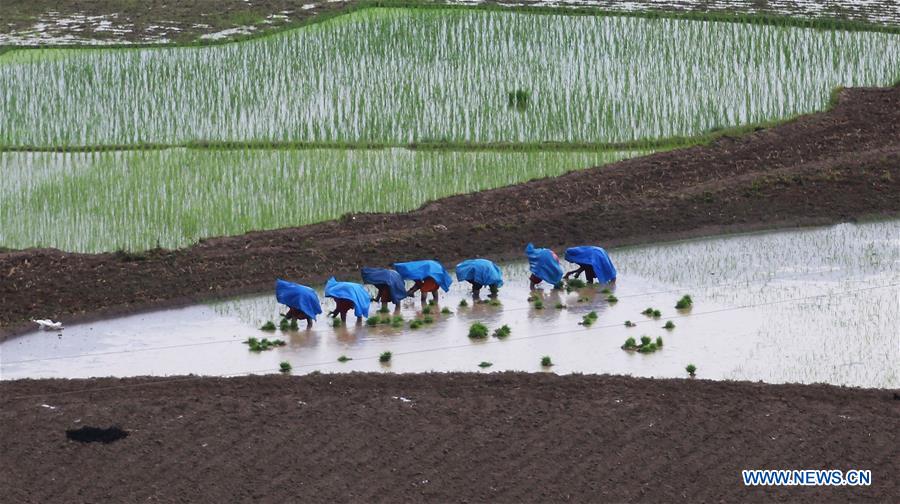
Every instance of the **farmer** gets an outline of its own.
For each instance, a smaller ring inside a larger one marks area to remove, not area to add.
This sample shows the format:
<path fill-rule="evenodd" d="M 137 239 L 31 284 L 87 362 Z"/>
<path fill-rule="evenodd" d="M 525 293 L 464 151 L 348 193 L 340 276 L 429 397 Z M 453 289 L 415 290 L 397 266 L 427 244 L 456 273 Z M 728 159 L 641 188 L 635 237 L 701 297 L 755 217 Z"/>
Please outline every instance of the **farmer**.
<path fill-rule="evenodd" d="M 560 282 L 562 277 L 563 273 L 558 257 L 552 250 L 544 248 L 535 248 L 530 242 L 526 248 L 526 254 L 528 258 L 531 273 L 530 278 L 530 289 L 534 290 L 541 281 L 545 281 L 554 286 Z"/>
<path fill-rule="evenodd" d="M 568 279 L 572 274 L 577 278 L 584 272 L 588 283 L 592 283 L 596 277 L 600 283 L 615 283 L 617 274 L 616 270 L 606 251 L 603 248 L 595 246 L 579 246 L 566 249 L 565 259 L 570 262 L 577 264 L 578 268 L 565 274 L 564 278 Z"/>
<path fill-rule="evenodd" d="M 472 286 L 473 297 L 477 299 L 483 286 L 488 286 L 492 297 L 497 297 L 498 289 L 503 285 L 502 272 L 498 266 L 489 260 L 483 259 L 470 259 L 459 263 L 456 267 L 456 276 L 458 281 L 468 281 Z"/>
<path fill-rule="evenodd" d="M 432 260 L 422 260 L 398 263 L 394 263 L 394 267 L 404 280 L 411 280 L 415 283 L 407 292 L 407 296 L 411 296 L 417 291 L 421 291 L 421 299 L 423 306 L 426 304 L 428 294 L 432 293 L 434 302 L 438 303 L 438 288 L 443 289 L 446 293 L 452 283 L 452 279 L 447 271 L 439 262 Z"/>
<path fill-rule="evenodd" d="M 334 299 L 336 303 L 336 308 L 328 314 L 333 318 L 339 315 L 342 322 L 346 324 L 347 312 L 352 308 L 359 322 L 363 318 L 368 316 L 369 306 L 371 302 L 371 298 L 365 288 L 360 284 L 349 282 L 339 282 L 332 276 L 326 284 L 325 291 L 325 296 Z"/>
<path fill-rule="evenodd" d="M 309 287 L 278 279 L 276 282 L 276 298 L 278 302 L 288 306 L 289 310 L 286 314 L 282 314 L 282 317 L 295 320 L 306 320 L 307 324 L 307 330 L 311 328 L 314 320 L 322 311 L 317 294 L 314 290 Z"/>
<path fill-rule="evenodd" d="M 364 284 L 369 284 L 375 286 L 378 292 L 375 298 L 375 302 L 380 302 L 382 306 L 382 311 L 387 311 L 389 302 L 393 302 L 395 306 L 395 310 L 399 310 L 401 301 L 407 297 L 407 293 L 405 287 L 403 279 L 397 271 L 391 269 L 375 268 L 361 268 L 361 274 Z"/>

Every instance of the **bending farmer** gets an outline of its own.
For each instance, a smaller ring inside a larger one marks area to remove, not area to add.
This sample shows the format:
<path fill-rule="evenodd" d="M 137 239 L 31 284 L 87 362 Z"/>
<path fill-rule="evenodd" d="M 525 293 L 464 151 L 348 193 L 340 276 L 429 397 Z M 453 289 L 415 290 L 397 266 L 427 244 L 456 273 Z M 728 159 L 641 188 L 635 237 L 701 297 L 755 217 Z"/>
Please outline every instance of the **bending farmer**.
<path fill-rule="evenodd" d="M 543 281 L 555 286 L 562 280 L 563 272 L 558 257 L 552 250 L 544 248 L 535 248 L 530 242 L 526 248 L 526 254 L 528 258 L 531 273 L 530 278 L 530 289 L 534 290 L 537 285 Z"/>
<path fill-rule="evenodd" d="M 582 272 L 586 274 L 587 283 L 592 283 L 596 277 L 600 283 L 614 283 L 616 280 L 617 273 L 607 253 L 603 248 L 595 246 L 580 246 L 578 247 L 572 247 L 566 250 L 565 259 L 570 262 L 577 264 L 579 268 L 566 273 L 564 278 L 568 279 L 573 273 L 577 279 Z"/>
<path fill-rule="evenodd" d="M 279 303 L 286 305 L 289 309 L 287 313 L 282 315 L 283 318 L 298 320 L 307 320 L 307 329 L 311 328 L 314 320 L 322 311 L 317 294 L 312 288 L 279 279 L 276 282 L 276 298 Z"/>
<path fill-rule="evenodd" d="M 328 315 L 334 318 L 339 315 L 342 322 L 346 323 L 347 312 L 352 308 L 357 319 L 361 319 L 368 316 L 369 306 L 371 302 L 371 298 L 365 288 L 360 284 L 349 282 L 339 282 L 333 277 L 326 283 L 325 292 L 325 297 L 333 298 L 336 302 L 336 308 Z"/>
<path fill-rule="evenodd" d="M 491 297 L 496 297 L 498 292 L 499 287 L 503 286 L 502 272 L 498 266 L 489 260 L 483 259 L 470 259 L 459 263 L 456 267 L 456 276 L 458 281 L 468 281 L 472 286 L 473 297 L 477 299 L 483 286 L 489 286 Z"/>
<path fill-rule="evenodd" d="M 415 261 L 396 263 L 393 266 L 404 280 L 412 280 L 415 284 L 408 290 L 407 294 L 411 296 L 417 291 L 421 291 L 421 298 L 423 306 L 426 304 L 428 292 L 432 294 L 435 303 L 438 303 L 438 289 L 440 288 L 447 292 L 452 283 L 452 279 L 447 271 L 439 262 L 432 260 L 422 260 L 420 261 Z"/>
<path fill-rule="evenodd" d="M 375 298 L 375 302 L 380 302 L 382 306 L 382 311 L 387 311 L 387 306 L 389 302 L 394 303 L 396 310 L 400 310 L 400 302 L 408 296 L 405 287 L 403 279 L 397 271 L 391 269 L 375 268 L 361 268 L 361 274 L 364 284 L 369 284 L 375 286 L 378 292 Z"/>

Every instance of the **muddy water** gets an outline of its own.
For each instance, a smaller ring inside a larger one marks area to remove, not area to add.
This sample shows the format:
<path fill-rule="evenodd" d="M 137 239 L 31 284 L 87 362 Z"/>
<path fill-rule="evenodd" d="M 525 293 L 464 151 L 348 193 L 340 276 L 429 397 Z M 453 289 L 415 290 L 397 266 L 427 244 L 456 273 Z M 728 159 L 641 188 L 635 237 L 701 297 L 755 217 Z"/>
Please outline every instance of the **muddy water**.
<path fill-rule="evenodd" d="M 290 361 L 294 373 L 368 371 L 403 372 L 508 370 L 628 374 L 642 376 L 683 377 L 686 364 L 695 363 L 702 378 L 760 380 L 768 382 L 819 382 L 870 387 L 900 387 L 900 220 L 795 231 L 732 236 L 611 250 L 620 273 L 617 285 L 610 287 L 619 302 L 610 305 L 599 286 L 573 291 L 540 290 L 543 310 L 528 302 L 527 263 L 503 264 L 506 283 L 500 294 L 500 306 L 474 303 L 465 285 L 455 284 L 432 311 L 433 323 L 411 330 L 408 321 L 423 317 L 419 303 L 407 299 L 399 313 L 406 321 L 402 328 L 355 324 L 351 313 L 349 327 L 334 328 L 323 315 L 312 330 L 265 333 L 257 328 L 269 319 L 277 322 L 279 307 L 271 294 L 70 326 L 60 332 L 34 332 L 0 344 L 2 378 L 119 376 L 189 374 L 222 375 L 276 372 L 281 361 Z M 638 354 L 620 349 L 627 337 L 663 337 L 664 348 L 652 354 Z M 474 341 L 467 337 L 469 326 L 477 320 L 492 330 L 506 323 L 511 329 L 509 338 Z M 286 346 L 253 354 L 243 342 L 249 337 L 284 338 Z M 695 306 L 686 312 L 673 307 L 682 294 L 691 294 Z M 595 310 L 599 319 L 589 328 L 580 324 L 584 315 Z M 660 310 L 663 317 L 653 320 L 640 313 L 649 306 Z M 387 350 L 394 355 L 389 365 L 380 363 L 377 356 Z M 541 367 L 541 357 L 550 356 L 555 366 Z M 670 319 L 676 325 L 671 331 L 661 327 Z M 353 359 L 342 364 L 336 359 L 343 355 Z M 468 299 L 468 307 L 458 306 L 461 299 Z M 453 314 L 439 313 L 446 306 Z M 637 326 L 624 327 L 627 319 Z"/>

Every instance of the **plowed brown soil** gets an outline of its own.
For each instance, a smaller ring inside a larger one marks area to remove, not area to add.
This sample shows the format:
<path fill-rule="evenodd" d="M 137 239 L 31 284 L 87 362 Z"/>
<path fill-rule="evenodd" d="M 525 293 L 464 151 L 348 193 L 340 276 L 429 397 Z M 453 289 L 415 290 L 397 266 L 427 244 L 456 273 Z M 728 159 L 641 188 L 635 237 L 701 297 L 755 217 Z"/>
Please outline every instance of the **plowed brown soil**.
<path fill-rule="evenodd" d="M 399 260 L 434 258 L 450 264 L 468 257 L 519 258 L 527 242 L 556 247 L 589 242 L 608 246 L 772 227 L 830 223 L 874 216 L 897 216 L 900 211 L 900 88 L 844 90 L 835 109 L 735 138 L 723 137 L 710 145 L 671 151 L 499 189 L 441 199 L 409 213 L 352 215 L 327 223 L 206 240 L 192 247 L 176 251 L 156 250 L 140 254 L 72 254 L 50 249 L 0 253 L 0 332 L 11 333 L 32 317 L 66 320 L 271 289 L 276 276 L 307 283 L 321 282 L 333 274 L 356 278 L 358 267 L 386 265 Z"/>
<path fill-rule="evenodd" d="M 653 502 L 896 502 L 899 491 L 900 402 L 890 392 L 815 385 L 772 385 L 692 380 L 656 380 L 601 376 L 557 376 L 550 374 L 446 374 L 400 375 L 356 374 L 295 377 L 198 378 L 0 382 L 0 501 L 12 503 L 135 502 L 229 503 L 234 502 Z M 872 470 L 871 487 L 744 487 L 739 472 L 747 468 Z M 86 426 L 106 428 L 118 424 L 129 436 L 107 444 L 69 441 L 65 431 Z"/>

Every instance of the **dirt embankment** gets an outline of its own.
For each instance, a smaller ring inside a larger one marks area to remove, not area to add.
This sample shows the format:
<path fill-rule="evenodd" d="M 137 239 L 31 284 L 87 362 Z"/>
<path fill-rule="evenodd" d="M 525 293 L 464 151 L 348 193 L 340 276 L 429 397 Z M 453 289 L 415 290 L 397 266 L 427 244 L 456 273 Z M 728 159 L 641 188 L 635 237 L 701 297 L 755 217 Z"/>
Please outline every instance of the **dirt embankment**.
<path fill-rule="evenodd" d="M 900 215 L 900 86 L 891 88 L 844 90 L 834 110 L 804 117 L 784 125 L 735 138 L 724 137 L 711 145 L 672 151 L 500 189 L 442 199 L 405 214 L 359 214 L 320 224 L 206 240 L 192 247 L 176 251 L 156 250 L 140 254 L 72 254 L 49 249 L 0 253 L 0 332 L 10 333 L 32 317 L 66 320 L 269 289 L 277 276 L 307 283 L 321 282 L 332 274 L 356 279 L 358 267 L 419 258 L 435 258 L 449 264 L 474 255 L 499 259 L 520 257 L 527 241 L 554 247 L 591 242 L 607 246 L 771 227 L 831 223 L 865 217 Z"/>
<path fill-rule="evenodd" d="M 900 402 L 889 392 L 816 385 L 773 385 L 685 380 L 656 380 L 621 377 L 508 374 L 343 375 L 277 376 L 222 379 L 114 379 L 0 382 L 0 501 L 23 503 L 80 502 L 648 502 L 888 502 L 900 495 L 898 447 Z M 740 471 L 747 468 L 872 470 L 872 487 L 744 487 Z M 65 431 L 86 426 L 107 428 L 114 424 L 129 432 L 126 438 L 108 444 L 67 441 Z"/>

